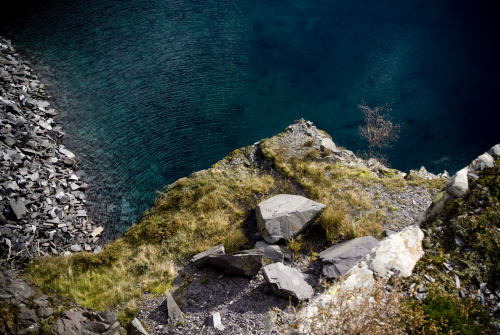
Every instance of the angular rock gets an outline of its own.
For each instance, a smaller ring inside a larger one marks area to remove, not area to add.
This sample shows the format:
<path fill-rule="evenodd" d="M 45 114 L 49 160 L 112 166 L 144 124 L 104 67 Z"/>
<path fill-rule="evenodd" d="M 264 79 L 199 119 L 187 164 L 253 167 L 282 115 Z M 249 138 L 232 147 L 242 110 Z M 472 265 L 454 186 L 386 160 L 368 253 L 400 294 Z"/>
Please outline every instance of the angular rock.
<path fill-rule="evenodd" d="M 468 193 L 469 189 L 468 182 L 468 167 L 465 167 L 457 172 L 450 180 L 445 187 L 446 191 L 457 198 L 462 196 Z"/>
<path fill-rule="evenodd" d="M 21 199 L 16 199 L 18 200 L 11 199 L 10 202 L 10 206 L 16 216 L 18 220 L 20 220 L 26 215 L 27 211 L 27 209 L 24 203 Z"/>
<path fill-rule="evenodd" d="M 484 153 L 478 157 L 473 161 L 471 165 L 474 170 L 482 170 L 486 167 L 493 167 L 494 163 L 494 158 L 488 153 Z"/>
<path fill-rule="evenodd" d="M 211 254 L 208 259 L 208 264 L 218 267 L 224 270 L 225 273 L 230 274 L 249 276 L 255 276 L 262 267 L 262 261 L 264 253 L 263 249 L 253 249 L 251 250 L 246 250 L 232 255 L 224 254 Z"/>
<path fill-rule="evenodd" d="M 262 202 L 257 206 L 256 213 L 259 232 L 266 241 L 270 243 L 274 243 L 281 239 L 288 239 L 298 234 L 317 218 L 321 212 L 326 206 L 301 196 L 285 194 L 280 194 Z"/>
<path fill-rule="evenodd" d="M 261 241 L 259 241 L 255 243 L 255 248 L 264 250 L 264 259 L 268 259 L 272 261 L 273 262 L 283 262 L 284 260 L 284 255 L 280 247 L 276 245 L 269 245 L 268 243 Z"/>
<path fill-rule="evenodd" d="M 266 281 L 270 284 L 273 291 L 276 295 L 286 298 L 291 297 L 294 301 L 298 301 L 310 299 L 313 294 L 313 288 L 303 279 L 303 275 L 298 271 L 281 263 L 275 263 L 265 266 L 263 269 L 263 274 Z"/>
<path fill-rule="evenodd" d="M 500 144 L 497 144 L 494 146 L 489 150 L 488 151 L 489 154 L 494 157 L 500 157 Z"/>
<path fill-rule="evenodd" d="M 196 266 L 199 268 L 204 267 L 207 262 L 210 255 L 221 255 L 225 254 L 224 244 L 220 244 L 208 250 L 207 250 L 192 257 L 191 262 Z"/>
<path fill-rule="evenodd" d="M 178 306 L 171 294 L 168 294 L 166 301 L 167 305 L 167 307 L 168 319 L 169 323 L 174 325 L 178 323 L 178 322 L 182 322 L 184 318 L 184 316 L 181 310 Z"/>
<path fill-rule="evenodd" d="M 377 245 L 367 258 L 370 262 L 370 269 L 374 271 L 380 276 L 384 276 L 392 269 L 400 270 L 399 277 L 407 277 L 411 275 L 413 268 L 418 261 L 424 254 L 422 243 L 424 235 L 418 226 L 409 226 L 399 233 L 390 236 L 386 238 Z"/>
<path fill-rule="evenodd" d="M 323 275 L 328 278 L 337 278 L 340 276 L 345 274 L 365 256 L 378 244 L 378 240 L 371 236 L 367 236 L 340 243 L 329 248 L 320 253 L 319 256 L 323 263 L 326 263 L 323 267 Z"/>
<path fill-rule="evenodd" d="M 148 335 L 147 331 L 145 330 L 140 321 L 136 318 L 134 318 L 131 322 L 129 328 L 129 334 L 132 335 Z"/>
<path fill-rule="evenodd" d="M 82 250 L 81 246 L 77 244 L 72 245 L 70 246 L 70 250 L 74 252 L 81 252 Z"/>
<path fill-rule="evenodd" d="M 94 230 L 91 234 L 92 237 L 95 237 L 99 235 L 104 231 L 103 227 L 99 226 L 98 228 L 94 229 Z"/>
<path fill-rule="evenodd" d="M 101 334 L 105 332 L 109 327 L 109 325 L 105 323 L 97 321 L 91 321 L 83 324 L 82 328 L 88 331 L 92 334 Z"/>
<path fill-rule="evenodd" d="M 221 317 L 219 312 L 217 312 L 207 317 L 205 321 L 205 325 L 212 327 L 220 331 L 221 331 L 225 330 L 225 326 L 223 325 L 221 321 Z"/>

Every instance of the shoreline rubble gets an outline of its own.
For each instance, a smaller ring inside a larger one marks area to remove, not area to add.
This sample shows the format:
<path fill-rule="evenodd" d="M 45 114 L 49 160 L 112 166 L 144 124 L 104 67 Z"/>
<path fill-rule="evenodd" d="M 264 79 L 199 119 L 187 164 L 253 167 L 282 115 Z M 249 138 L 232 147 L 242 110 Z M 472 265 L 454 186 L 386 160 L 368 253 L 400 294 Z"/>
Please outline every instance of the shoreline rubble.
<path fill-rule="evenodd" d="M 64 133 L 54 120 L 57 113 L 48 101 L 50 97 L 32 69 L 30 62 L 23 59 L 15 50 L 9 40 L 0 37 L 0 258 L 0 262 L 20 264 L 39 256 L 60 255 L 79 251 L 97 252 L 101 251 L 101 235 L 104 228 L 89 220 L 86 190 L 91 186 L 86 183 L 86 174 L 78 168 L 75 155 L 63 145 Z"/>

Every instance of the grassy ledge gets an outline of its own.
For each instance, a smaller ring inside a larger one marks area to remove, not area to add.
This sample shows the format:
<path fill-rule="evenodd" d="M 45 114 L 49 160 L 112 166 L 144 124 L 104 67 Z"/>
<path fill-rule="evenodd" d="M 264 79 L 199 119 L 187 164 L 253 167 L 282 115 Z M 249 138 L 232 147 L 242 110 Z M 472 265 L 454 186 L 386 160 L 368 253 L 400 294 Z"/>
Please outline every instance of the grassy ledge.
<path fill-rule="evenodd" d="M 405 189 L 408 185 L 401 175 L 392 173 L 380 178 L 366 167 L 350 166 L 317 159 L 330 153 L 320 150 L 314 138 L 299 138 L 300 143 L 285 144 L 287 138 L 294 135 L 287 130 L 282 134 L 263 141 L 257 145 L 236 150 L 211 168 L 180 179 L 164 189 L 157 198 L 154 205 L 137 224 L 133 225 L 123 237 L 109 244 L 105 250 L 98 254 L 81 253 L 68 256 L 41 258 L 29 264 L 24 272 L 33 282 L 43 288 L 52 290 L 85 306 L 101 311 L 118 305 L 123 321 L 130 319 L 143 293 L 164 294 L 170 290 L 178 269 L 188 258 L 217 244 L 224 243 L 226 250 L 230 252 L 250 246 L 246 237 L 255 227 L 254 208 L 263 200 L 279 193 L 302 194 L 325 204 L 326 208 L 318 222 L 330 242 L 366 235 L 381 236 L 389 208 L 374 207 L 377 195 L 369 190 L 376 184 L 389 192 Z M 328 136 L 313 128 L 321 136 Z M 296 151 L 297 145 L 305 150 Z"/>

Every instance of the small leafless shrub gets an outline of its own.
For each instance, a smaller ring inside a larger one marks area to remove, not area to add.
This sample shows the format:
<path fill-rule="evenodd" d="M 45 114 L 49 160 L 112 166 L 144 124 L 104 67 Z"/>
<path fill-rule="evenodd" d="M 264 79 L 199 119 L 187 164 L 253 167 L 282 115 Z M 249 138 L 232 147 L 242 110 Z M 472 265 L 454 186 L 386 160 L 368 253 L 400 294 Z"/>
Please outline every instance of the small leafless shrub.
<path fill-rule="evenodd" d="M 375 150 L 385 149 L 391 147 L 391 145 L 399 139 L 400 128 L 401 128 L 399 124 L 394 124 L 389 118 L 387 113 L 392 110 L 388 104 L 381 106 L 371 107 L 364 102 L 358 106 L 364 114 L 364 125 L 360 126 L 359 130 L 362 137 L 368 141 L 368 152 L 365 159 L 371 158 Z"/>

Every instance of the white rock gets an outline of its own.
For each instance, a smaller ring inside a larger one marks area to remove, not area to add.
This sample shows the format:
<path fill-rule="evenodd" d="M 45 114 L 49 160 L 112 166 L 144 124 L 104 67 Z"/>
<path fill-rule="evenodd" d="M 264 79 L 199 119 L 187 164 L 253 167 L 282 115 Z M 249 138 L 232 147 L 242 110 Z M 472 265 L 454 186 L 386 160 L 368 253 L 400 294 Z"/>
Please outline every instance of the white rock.
<path fill-rule="evenodd" d="M 500 144 L 497 144 L 491 148 L 488 152 L 491 156 L 496 157 L 500 157 Z"/>
<path fill-rule="evenodd" d="M 456 197 L 461 197 L 466 194 L 467 194 L 469 190 L 467 173 L 468 175 L 468 167 L 465 167 L 456 173 L 450 180 L 445 187 L 446 191 L 452 195 Z"/>
<path fill-rule="evenodd" d="M 213 327 L 218 330 L 223 331 L 225 328 L 221 321 L 221 317 L 219 312 L 217 312 L 207 317 L 206 321 L 205 319 L 205 324 L 210 327 Z"/>
<path fill-rule="evenodd" d="M 418 226 L 411 226 L 406 228 L 398 234 L 394 234 L 386 238 L 375 247 L 367 258 L 370 269 L 374 271 L 380 276 L 385 276 L 390 269 L 394 268 L 400 271 L 399 276 L 404 277 L 410 276 L 414 267 L 418 261 L 424 254 L 422 243 L 424 235 Z"/>

